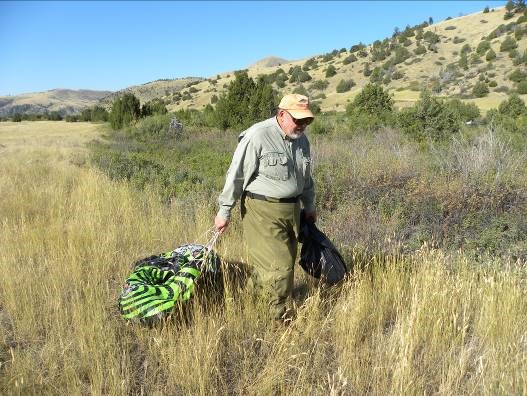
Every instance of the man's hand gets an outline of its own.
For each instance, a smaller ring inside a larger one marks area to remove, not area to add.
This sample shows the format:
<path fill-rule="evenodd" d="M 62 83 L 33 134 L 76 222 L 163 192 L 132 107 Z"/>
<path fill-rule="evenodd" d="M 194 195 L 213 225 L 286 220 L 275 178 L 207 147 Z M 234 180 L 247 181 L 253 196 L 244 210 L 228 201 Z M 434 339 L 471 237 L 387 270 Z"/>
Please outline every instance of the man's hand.
<path fill-rule="evenodd" d="M 312 211 L 314 212 L 306 212 L 305 214 L 305 218 L 307 221 L 311 221 L 311 222 L 315 223 L 317 219 L 317 215 L 316 211 Z"/>
<path fill-rule="evenodd" d="M 230 222 L 230 220 L 222 218 L 223 217 L 217 216 L 216 216 L 214 221 L 216 230 L 220 232 L 220 234 L 224 232 L 228 226 Z"/>

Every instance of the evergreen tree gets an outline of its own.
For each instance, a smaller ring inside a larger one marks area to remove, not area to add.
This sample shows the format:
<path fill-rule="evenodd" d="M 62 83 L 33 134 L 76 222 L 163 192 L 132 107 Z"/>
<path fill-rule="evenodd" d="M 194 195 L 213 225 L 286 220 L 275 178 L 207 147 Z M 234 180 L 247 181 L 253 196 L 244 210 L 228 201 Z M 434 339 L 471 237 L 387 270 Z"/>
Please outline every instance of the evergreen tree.
<path fill-rule="evenodd" d="M 375 116 L 385 112 L 393 112 L 393 101 L 388 91 L 384 90 L 382 86 L 376 84 L 368 83 L 356 97 L 352 103 L 347 108 L 348 115 L 354 112 L 365 113 L 372 116 Z"/>
<path fill-rule="evenodd" d="M 478 82 L 477 82 L 473 88 L 472 92 L 474 96 L 478 98 L 485 97 L 489 92 L 489 90 L 487 86 L 484 82 L 480 81 Z"/>
<path fill-rule="evenodd" d="M 230 128 L 241 129 L 245 129 L 255 122 L 263 120 L 271 116 L 275 110 L 278 102 L 271 85 L 263 78 L 259 78 L 257 83 L 249 77 L 246 71 L 235 72 L 235 80 L 231 82 L 227 89 L 227 92 L 219 97 L 215 109 L 216 125 L 224 130 Z"/>
<path fill-rule="evenodd" d="M 137 120 L 140 116 L 140 103 L 138 99 L 131 93 L 126 93 L 121 97 L 116 99 L 113 104 L 110 116 L 110 121 L 112 129 L 119 129 L 125 126 L 127 126 L 133 121 Z"/>
<path fill-rule="evenodd" d="M 499 113 L 503 115 L 507 115 L 513 117 L 518 117 L 522 115 L 527 115 L 527 107 L 522 99 L 516 94 L 511 94 L 508 100 L 503 101 L 498 108 Z"/>
<path fill-rule="evenodd" d="M 258 121 L 264 120 L 272 116 L 276 110 L 277 98 L 270 84 L 266 83 L 264 79 L 259 78 L 253 91 L 251 94 L 249 102 L 249 112 L 247 121 L 248 125 Z"/>
<path fill-rule="evenodd" d="M 165 114 L 168 112 L 166 107 L 163 101 L 159 99 L 154 99 L 154 100 L 144 103 L 141 109 L 141 117 L 145 117 L 157 114 Z"/>

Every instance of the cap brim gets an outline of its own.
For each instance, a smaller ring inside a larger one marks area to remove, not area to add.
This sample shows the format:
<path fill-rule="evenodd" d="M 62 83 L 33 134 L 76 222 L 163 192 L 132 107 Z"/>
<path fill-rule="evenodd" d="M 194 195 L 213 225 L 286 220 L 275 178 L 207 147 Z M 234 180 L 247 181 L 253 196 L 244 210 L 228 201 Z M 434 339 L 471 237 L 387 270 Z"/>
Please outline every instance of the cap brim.
<path fill-rule="evenodd" d="M 314 117 L 313 113 L 309 110 L 287 110 L 291 115 L 293 117 L 296 119 L 313 118 L 315 118 Z"/>

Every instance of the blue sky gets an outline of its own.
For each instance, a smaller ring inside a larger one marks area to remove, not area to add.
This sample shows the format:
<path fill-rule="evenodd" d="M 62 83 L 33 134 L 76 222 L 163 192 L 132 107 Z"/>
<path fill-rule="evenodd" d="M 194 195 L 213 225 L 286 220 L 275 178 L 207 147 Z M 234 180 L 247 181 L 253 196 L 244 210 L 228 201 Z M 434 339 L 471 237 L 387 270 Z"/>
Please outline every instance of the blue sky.
<path fill-rule="evenodd" d="M 22 93 L 43 91 L 56 88 L 116 90 L 158 79 L 191 76 L 209 77 L 220 72 L 242 69 L 264 57 L 272 55 L 292 60 L 305 58 L 362 42 L 367 43 L 392 35 L 395 26 L 403 29 L 407 25 L 415 25 L 431 17 L 436 21 L 482 10 L 485 6 L 494 7 L 504 6 L 505 1 L 341 1 L 245 2 L 241 1 L 163 2 L 61 2 L 0 2 L 0 95 L 13 95 Z"/>

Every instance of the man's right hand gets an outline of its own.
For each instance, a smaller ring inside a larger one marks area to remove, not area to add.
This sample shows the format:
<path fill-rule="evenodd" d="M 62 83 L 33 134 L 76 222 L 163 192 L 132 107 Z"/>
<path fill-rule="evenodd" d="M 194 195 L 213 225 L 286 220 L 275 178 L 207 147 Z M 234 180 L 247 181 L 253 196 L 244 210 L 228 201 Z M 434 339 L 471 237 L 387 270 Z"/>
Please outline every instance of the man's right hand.
<path fill-rule="evenodd" d="M 220 232 L 220 234 L 224 232 L 228 226 L 230 222 L 230 220 L 222 218 L 223 217 L 217 216 L 216 216 L 214 221 L 216 230 Z"/>

